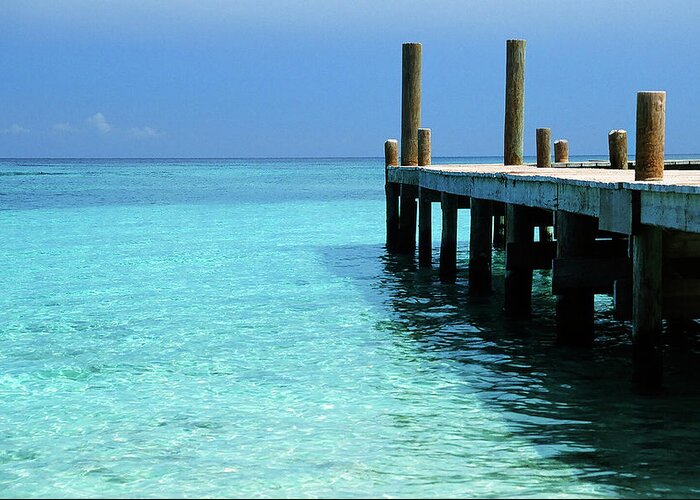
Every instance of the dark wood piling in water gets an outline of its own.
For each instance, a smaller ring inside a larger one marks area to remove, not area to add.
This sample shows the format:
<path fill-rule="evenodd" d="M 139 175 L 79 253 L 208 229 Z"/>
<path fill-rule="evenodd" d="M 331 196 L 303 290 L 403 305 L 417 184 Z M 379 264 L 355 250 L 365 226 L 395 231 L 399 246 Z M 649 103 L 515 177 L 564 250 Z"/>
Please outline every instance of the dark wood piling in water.
<path fill-rule="evenodd" d="M 612 169 L 628 169 L 628 155 L 627 132 L 624 130 L 611 130 L 608 135 L 609 151 L 609 157 Z"/>
<path fill-rule="evenodd" d="M 470 215 L 469 260 L 469 289 L 471 294 L 478 295 L 490 293 L 492 284 L 492 209 L 490 200 L 471 198 Z"/>
<path fill-rule="evenodd" d="M 401 166 L 418 166 L 418 130 L 420 126 L 421 104 L 421 81 L 422 47 L 420 43 L 405 43 L 402 47 L 402 94 L 401 117 Z M 416 244 L 417 204 L 418 190 L 416 186 L 407 184 L 401 185 L 399 236 L 399 253 L 411 255 L 415 254 Z"/>
<path fill-rule="evenodd" d="M 384 145 L 385 165 L 385 184 L 386 206 L 386 245 L 387 249 L 390 253 L 394 253 L 398 250 L 399 234 L 399 202 L 401 186 L 397 183 L 389 182 L 387 172 L 388 167 L 398 167 L 398 141 L 394 139 L 386 140 Z"/>
<path fill-rule="evenodd" d="M 507 204 L 505 216 L 506 230 L 506 261 L 504 306 L 506 314 L 514 316 L 521 316 L 529 314 L 531 299 L 532 269 L 525 265 L 523 259 L 517 259 L 511 252 L 523 251 L 528 252 L 533 238 L 533 228 L 530 217 L 531 211 L 526 207 L 514 204 Z M 526 40 L 508 40 L 506 44 L 506 75 L 504 141 L 504 165 L 523 165 L 524 122 L 525 51 Z"/>
<path fill-rule="evenodd" d="M 504 218 L 505 210 L 505 205 L 500 202 L 492 202 L 492 210 L 494 218 L 493 223 L 493 249 L 505 249 L 505 222 Z"/>
<path fill-rule="evenodd" d="M 556 313 L 556 321 L 557 337 L 560 342 L 568 345 L 589 346 L 593 343 L 594 311 L 594 288 L 577 286 L 562 290 L 557 290 Z M 597 218 L 564 211 L 558 211 L 556 216 L 557 236 L 556 256 L 559 264 L 565 262 L 574 263 L 573 267 L 582 274 L 592 272 L 584 265 L 576 264 L 575 258 L 581 259 L 590 258 L 593 253 L 598 225 Z M 578 282 L 584 281 L 579 276 L 569 281 Z M 556 266 L 554 272 L 559 272 Z"/>
<path fill-rule="evenodd" d="M 442 229 L 440 252 L 439 270 L 440 280 L 445 283 L 452 283 L 456 280 L 457 236 L 458 208 L 459 200 L 459 196 L 447 193 L 441 193 Z"/>
<path fill-rule="evenodd" d="M 662 263 L 663 253 L 661 228 L 649 225 L 640 224 L 632 236 L 633 258 L 633 376 L 636 383 L 646 386 L 660 385 L 663 377 L 663 357 L 661 337 L 662 317 Z M 635 180 L 649 181 L 663 179 L 664 173 L 665 115 L 666 92 L 638 92 L 637 97 L 636 152 Z"/>
<path fill-rule="evenodd" d="M 424 188 L 419 188 L 419 226 L 418 243 L 419 267 L 430 267 L 432 263 L 432 210 L 433 192 Z M 427 128 L 420 128 L 418 131 L 418 166 L 431 165 L 431 131 Z"/>

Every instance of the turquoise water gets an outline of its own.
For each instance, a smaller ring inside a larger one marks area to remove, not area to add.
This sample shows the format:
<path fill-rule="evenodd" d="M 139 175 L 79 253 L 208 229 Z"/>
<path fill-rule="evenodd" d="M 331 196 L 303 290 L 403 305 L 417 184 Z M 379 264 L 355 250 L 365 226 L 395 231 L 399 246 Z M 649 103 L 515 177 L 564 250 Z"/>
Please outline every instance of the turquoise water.
<path fill-rule="evenodd" d="M 548 272 L 535 275 L 534 319 L 526 322 L 509 322 L 500 316 L 500 289 L 491 299 L 469 300 L 465 273 L 454 286 L 439 285 L 434 272 L 416 272 L 412 264 L 385 255 L 383 169 L 381 159 L 306 160 L 4 160 L 0 162 L 0 264 L 2 284 L 0 310 L 0 496 L 130 496 L 423 496 L 700 497 L 700 367 L 700 349 L 694 339 L 668 348 L 668 394 L 651 397 L 634 395 L 629 388 L 629 327 L 611 318 L 608 297 L 599 297 L 598 340 L 591 351 L 569 350 L 555 345 Z M 503 254 L 495 252 L 495 274 L 503 275 Z M 439 213 L 434 209 L 435 242 L 439 244 Z M 466 244 L 460 244 L 460 268 L 465 270 Z M 466 217 L 460 218 L 461 237 L 467 234 Z"/>

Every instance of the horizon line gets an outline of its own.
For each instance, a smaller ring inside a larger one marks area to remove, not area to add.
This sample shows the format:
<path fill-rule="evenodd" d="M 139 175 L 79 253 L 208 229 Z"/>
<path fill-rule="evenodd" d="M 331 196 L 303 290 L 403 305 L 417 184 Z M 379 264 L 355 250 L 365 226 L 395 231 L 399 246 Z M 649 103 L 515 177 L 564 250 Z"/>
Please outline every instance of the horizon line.
<path fill-rule="evenodd" d="M 38 156 L 34 157 L 30 156 L 20 156 L 16 157 L 0 157 L 0 161 L 15 160 L 295 160 L 344 159 L 380 159 L 384 156 L 274 156 L 214 156 L 210 157 L 206 156 L 136 156 L 132 157 L 124 156 Z M 432 158 L 503 158 L 503 155 L 439 155 Z M 569 155 L 575 157 L 590 156 L 597 157 L 608 156 L 607 153 L 584 153 Z M 676 156 L 683 155 L 696 156 L 700 157 L 700 153 L 665 153 L 668 155 Z M 535 158 L 536 154 L 523 156 Z M 630 154 L 631 158 L 636 155 Z"/>

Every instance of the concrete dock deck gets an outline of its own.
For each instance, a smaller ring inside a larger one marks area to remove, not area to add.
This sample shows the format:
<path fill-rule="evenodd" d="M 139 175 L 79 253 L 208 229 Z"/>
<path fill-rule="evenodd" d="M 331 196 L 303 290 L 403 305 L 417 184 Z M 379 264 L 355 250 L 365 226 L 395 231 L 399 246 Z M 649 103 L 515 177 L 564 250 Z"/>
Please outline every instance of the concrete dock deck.
<path fill-rule="evenodd" d="M 699 161 L 668 162 L 663 181 L 634 181 L 635 171 L 579 167 L 575 164 L 545 168 L 528 165 L 469 164 L 387 167 L 387 182 L 414 185 L 424 189 L 475 198 L 550 210 L 559 210 L 599 218 L 601 229 L 631 235 L 634 222 L 687 232 L 700 232 L 700 170 L 667 170 L 675 165 L 694 165 Z"/>

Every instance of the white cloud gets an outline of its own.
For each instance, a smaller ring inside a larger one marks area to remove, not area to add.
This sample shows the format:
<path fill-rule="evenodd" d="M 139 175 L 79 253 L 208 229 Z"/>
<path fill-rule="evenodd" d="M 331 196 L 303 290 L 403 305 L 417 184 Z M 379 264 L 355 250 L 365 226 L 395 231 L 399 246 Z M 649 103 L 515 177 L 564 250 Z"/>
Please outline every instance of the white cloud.
<path fill-rule="evenodd" d="M 164 136 L 165 133 L 156 129 L 151 127 L 146 126 L 142 128 L 131 128 L 130 133 L 135 137 L 142 139 L 154 138 Z"/>
<path fill-rule="evenodd" d="M 9 128 L 0 129 L 0 133 L 3 134 L 14 134 L 12 135 L 26 134 L 30 132 L 30 130 L 17 124 L 13 124 L 12 126 L 8 127 Z"/>
<path fill-rule="evenodd" d="M 97 113 L 88 118 L 87 121 L 90 125 L 97 129 L 100 133 L 105 134 L 111 131 L 114 128 L 107 121 L 105 117 L 101 112 L 97 112 Z"/>
<path fill-rule="evenodd" d="M 61 122 L 63 123 L 58 123 L 52 126 L 52 132 L 64 134 L 76 132 L 77 130 L 76 128 L 70 125 L 70 123 L 66 122 Z"/>

